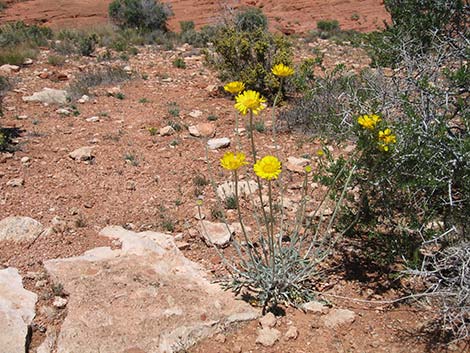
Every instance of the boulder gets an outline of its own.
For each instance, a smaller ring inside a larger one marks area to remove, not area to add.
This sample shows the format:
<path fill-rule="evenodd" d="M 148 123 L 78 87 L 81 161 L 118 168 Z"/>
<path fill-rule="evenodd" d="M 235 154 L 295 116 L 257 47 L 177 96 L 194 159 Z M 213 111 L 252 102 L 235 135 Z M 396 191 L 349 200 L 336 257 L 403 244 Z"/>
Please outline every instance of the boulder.
<path fill-rule="evenodd" d="M 37 299 L 37 295 L 23 288 L 22 278 L 19 274 L 17 269 L 13 268 L 7 268 L 0 271 L 0 349 L 2 353 L 25 353 L 26 340 L 28 332 L 28 328 L 35 316 L 35 306 Z"/>
<path fill-rule="evenodd" d="M 232 293 L 225 291 L 218 285 L 210 281 L 201 266 L 186 258 L 176 246 L 172 236 L 149 231 L 140 233 L 129 231 L 121 227 L 111 226 L 101 230 L 100 235 L 118 240 L 122 244 L 121 249 L 113 250 L 107 247 L 93 249 L 78 257 L 49 260 L 43 264 L 54 283 L 61 283 L 68 294 L 67 315 L 58 335 L 56 353 L 79 352 L 83 353 L 146 352 L 170 353 L 186 349 L 200 340 L 214 335 L 234 322 L 257 319 L 259 312 L 245 302 L 236 300 Z"/>
<path fill-rule="evenodd" d="M 18 242 L 31 241 L 35 239 L 45 230 L 42 224 L 35 220 L 29 217 L 12 216 L 2 219 L 0 222 L 0 241 L 8 240 Z"/>

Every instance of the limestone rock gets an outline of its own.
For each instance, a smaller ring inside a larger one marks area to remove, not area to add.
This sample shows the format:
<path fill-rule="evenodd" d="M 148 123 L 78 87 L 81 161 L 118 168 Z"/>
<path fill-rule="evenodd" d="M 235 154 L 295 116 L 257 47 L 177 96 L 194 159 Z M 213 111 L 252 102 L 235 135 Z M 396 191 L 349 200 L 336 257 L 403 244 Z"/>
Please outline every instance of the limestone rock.
<path fill-rule="evenodd" d="M 327 314 L 329 310 L 329 308 L 327 306 L 320 302 L 316 301 L 311 301 L 302 305 L 302 309 L 308 312 L 319 314 Z"/>
<path fill-rule="evenodd" d="M 324 318 L 324 322 L 325 326 L 331 329 L 337 328 L 339 326 L 353 323 L 355 321 L 356 315 L 353 311 L 345 309 L 334 309 Z"/>
<path fill-rule="evenodd" d="M 20 187 L 24 185 L 24 179 L 22 178 L 12 178 L 14 179 L 10 179 L 6 184 L 7 186 L 16 187 Z"/>
<path fill-rule="evenodd" d="M 231 142 L 229 138 L 223 137 L 225 138 L 221 138 L 211 139 L 207 141 L 208 147 L 208 148 L 213 150 L 223 148 L 230 146 L 230 142 Z"/>
<path fill-rule="evenodd" d="M 4 353 L 24 353 L 28 328 L 35 316 L 35 306 L 37 299 L 37 295 L 23 288 L 22 279 L 16 268 L 7 268 L 0 271 L 0 350 Z"/>
<path fill-rule="evenodd" d="M 297 327 L 293 326 L 290 326 L 283 337 L 287 340 L 295 340 L 298 336 L 298 331 Z"/>
<path fill-rule="evenodd" d="M 67 304 L 68 300 L 59 296 L 54 297 L 53 306 L 60 309 L 65 307 Z"/>
<path fill-rule="evenodd" d="M 172 236 L 149 231 L 140 233 L 129 231 L 120 227 L 110 226 L 101 231 L 100 235 L 119 240 L 122 245 L 121 249 L 113 250 L 107 247 L 93 249 L 78 257 L 45 261 L 44 265 L 54 283 L 61 283 L 68 294 L 67 315 L 58 335 L 56 353 L 68 353 L 73 352 L 88 353 L 141 352 L 170 353 L 186 349 L 203 338 L 212 336 L 236 321 L 257 319 L 259 313 L 248 304 L 235 299 L 233 295 L 208 279 L 201 266 L 187 259 L 176 246 Z"/>
<path fill-rule="evenodd" d="M 69 153 L 69 157 L 75 160 L 82 161 L 90 160 L 94 158 L 93 153 L 93 147 L 88 146 L 84 146 L 77 149 Z"/>
<path fill-rule="evenodd" d="M 261 318 L 259 319 L 260 325 L 261 323 L 262 328 L 272 328 L 276 325 L 277 321 L 277 320 L 273 313 L 269 312 Z"/>
<path fill-rule="evenodd" d="M 188 130 L 190 134 L 191 135 L 197 137 L 213 137 L 215 134 L 215 127 L 213 124 L 209 123 L 202 123 L 194 126 L 189 126 Z"/>
<path fill-rule="evenodd" d="M 223 223 L 214 223 L 206 220 L 202 220 L 200 224 L 200 232 L 206 244 L 210 246 L 215 245 L 220 247 L 224 247 L 228 245 L 231 239 L 233 232 L 233 230 L 229 228 Z"/>
<path fill-rule="evenodd" d="M 287 161 L 286 166 L 287 169 L 291 171 L 299 173 L 303 173 L 305 172 L 304 168 L 309 164 L 310 164 L 310 160 L 305 158 L 299 158 L 291 156 L 289 156 Z"/>
<path fill-rule="evenodd" d="M 162 136 L 170 136 L 174 134 L 175 132 L 174 128 L 171 126 L 164 126 L 166 127 L 162 127 L 159 131 L 159 134 Z"/>
<path fill-rule="evenodd" d="M 12 216 L 2 219 L 0 222 L 0 240 L 10 240 L 18 242 L 26 241 L 30 241 L 36 239 L 44 230 L 43 225 L 37 221 L 29 217 Z"/>
<path fill-rule="evenodd" d="M 203 114 L 203 112 L 199 110 L 194 110 L 190 112 L 189 115 L 190 116 L 194 118 L 198 118 L 202 116 Z"/>
<path fill-rule="evenodd" d="M 16 65 L 5 64 L 0 66 L 0 71 L 4 73 L 9 73 L 18 72 L 20 71 L 20 67 Z"/>
<path fill-rule="evenodd" d="M 250 195 L 258 190 L 258 185 L 256 181 L 252 180 L 247 181 L 243 180 L 238 182 L 238 193 L 240 197 L 245 197 Z M 217 186 L 217 194 L 220 199 L 224 200 L 229 197 L 235 196 L 235 183 L 231 181 L 227 181 Z"/>
<path fill-rule="evenodd" d="M 256 343 L 258 343 L 264 346 L 269 347 L 273 346 L 277 340 L 279 340 L 281 334 L 279 330 L 272 328 L 263 328 L 258 331 L 258 336 L 256 339 Z"/>
<path fill-rule="evenodd" d="M 33 95 L 24 97 L 22 99 L 27 102 L 40 102 L 50 104 L 65 104 L 67 101 L 67 94 L 65 90 L 52 89 L 48 88 L 44 88 L 42 91 L 36 92 Z"/>

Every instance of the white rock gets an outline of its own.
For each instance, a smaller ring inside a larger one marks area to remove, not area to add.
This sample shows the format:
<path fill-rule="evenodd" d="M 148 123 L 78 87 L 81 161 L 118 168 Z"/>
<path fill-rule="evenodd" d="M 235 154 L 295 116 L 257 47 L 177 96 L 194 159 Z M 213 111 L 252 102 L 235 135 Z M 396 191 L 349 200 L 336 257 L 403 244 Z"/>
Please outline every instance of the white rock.
<path fill-rule="evenodd" d="M 175 132 L 174 128 L 171 126 L 164 126 L 166 127 L 162 127 L 159 131 L 159 134 L 162 136 L 170 136 L 174 134 Z"/>
<path fill-rule="evenodd" d="M 5 64 L 1 66 L 0 67 L 0 71 L 4 72 L 5 73 L 9 73 L 18 72 L 20 71 L 20 67 L 15 65 Z"/>
<path fill-rule="evenodd" d="M 89 102 L 90 98 L 88 95 L 83 95 L 78 101 L 78 103 L 83 104 L 87 102 Z"/>
<path fill-rule="evenodd" d="M 50 104 L 65 104 L 67 101 L 67 94 L 65 90 L 52 89 L 48 88 L 44 88 L 41 92 L 35 92 L 33 95 L 24 97 L 22 99 L 27 102 L 40 102 Z"/>
<path fill-rule="evenodd" d="M 78 257 L 49 260 L 43 263 L 52 281 L 63 285 L 64 291 L 68 293 L 67 314 L 58 334 L 56 353 L 76 352 L 85 353 L 108 352 L 163 352 L 172 353 L 186 349 L 203 339 L 214 335 L 237 321 L 252 320 L 258 318 L 258 311 L 208 279 L 208 274 L 202 267 L 186 258 L 176 246 L 172 236 L 149 231 L 138 233 L 113 226 L 102 230 L 100 235 L 117 240 L 122 244 L 121 248 L 113 250 L 109 247 L 93 249 Z"/>
<path fill-rule="evenodd" d="M 26 58 L 23 63 L 23 65 L 31 65 L 33 64 L 33 60 L 30 58 Z"/>
<path fill-rule="evenodd" d="M 189 115 L 190 116 L 194 118 L 198 118 L 202 116 L 203 114 L 203 112 L 199 110 L 194 110 L 190 112 Z"/>
<path fill-rule="evenodd" d="M 301 308 L 306 311 L 309 312 L 320 314 L 324 314 L 328 313 L 329 309 L 327 306 L 320 302 L 316 301 L 311 301 L 302 305 Z"/>
<path fill-rule="evenodd" d="M 24 120 L 28 119 L 28 116 L 26 115 L 20 115 L 16 118 L 19 120 Z"/>
<path fill-rule="evenodd" d="M 93 116 L 91 117 L 86 119 L 87 122 L 99 122 L 100 120 L 101 119 L 97 116 Z"/>
<path fill-rule="evenodd" d="M 44 230 L 43 225 L 39 222 L 29 217 L 11 216 L 6 218 L 5 218 L 0 221 L 0 240 L 10 240 L 18 242 L 24 241 L 28 241 L 36 239 Z"/>
<path fill-rule="evenodd" d="M 14 179 L 10 179 L 6 184 L 7 186 L 16 187 L 20 187 L 24 185 L 24 179 L 22 178 L 12 178 Z"/>
<path fill-rule="evenodd" d="M 70 153 L 69 152 L 69 157 L 75 160 L 84 161 L 93 159 L 93 151 L 94 147 L 89 146 L 85 146 L 75 150 Z"/>
<path fill-rule="evenodd" d="M 259 323 L 261 324 L 262 328 L 274 328 L 272 327 L 276 326 L 277 320 L 274 314 L 270 312 L 268 313 L 259 319 Z"/>
<path fill-rule="evenodd" d="M 329 314 L 324 318 L 324 325 L 330 329 L 334 329 L 338 327 L 339 326 L 350 324 L 354 322 L 356 318 L 356 314 L 353 311 L 345 309 L 333 309 L 335 310 L 331 310 Z"/>
<path fill-rule="evenodd" d="M 30 162 L 30 157 L 25 156 L 23 157 L 22 157 L 20 161 L 21 161 L 22 164 L 26 164 Z"/>
<path fill-rule="evenodd" d="M 211 139 L 207 141 L 208 148 L 213 150 L 230 146 L 230 140 L 231 139 L 223 137 L 225 138 L 221 138 Z"/>
<path fill-rule="evenodd" d="M 300 158 L 290 156 L 287 161 L 286 168 L 291 171 L 299 173 L 303 173 L 305 171 L 304 168 L 310 163 L 310 159 Z"/>
<path fill-rule="evenodd" d="M 256 343 L 260 344 L 267 347 L 270 347 L 274 345 L 276 341 L 278 341 L 281 335 L 280 331 L 276 329 L 272 328 L 263 328 L 258 331 L 258 336 L 256 339 Z"/>
<path fill-rule="evenodd" d="M 215 245 L 220 247 L 224 247 L 228 245 L 231 239 L 233 232 L 229 227 L 223 223 L 214 223 L 206 220 L 202 220 L 199 225 L 201 237 L 205 240 L 206 244 L 210 246 Z"/>
<path fill-rule="evenodd" d="M 59 308 L 64 308 L 67 304 L 68 303 L 67 299 L 63 298 L 59 296 L 57 296 L 54 298 L 53 305 L 54 307 Z"/>
<path fill-rule="evenodd" d="M 69 116 L 71 113 L 68 109 L 62 108 L 60 108 L 56 110 L 56 113 L 63 115 Z"/>
<path fill-rule="evenodd" d="M 0 271 L 0 348 L 1 352 L 10 353 L 25 353 L 26 340 L 28 332 L 28 328 L 35 316 L 35 306 L 37 299 L 37 295 L 23 288 L 22 279 L 16 268 L 7 268 Z"/>

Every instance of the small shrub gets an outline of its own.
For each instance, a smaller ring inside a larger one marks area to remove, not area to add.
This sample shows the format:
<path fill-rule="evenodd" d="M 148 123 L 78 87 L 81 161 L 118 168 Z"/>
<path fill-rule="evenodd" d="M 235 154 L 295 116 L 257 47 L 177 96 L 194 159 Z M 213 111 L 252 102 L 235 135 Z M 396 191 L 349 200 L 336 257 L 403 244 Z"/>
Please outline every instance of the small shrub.
<path fill-rule="evenodd" d="M 49 55 L 48 59 L 48 63 L 53 66 L 62 66 L 65 62 L 65 57 L 58 55 Z"/>
<path fill-rule="evenodd" d="M 4 116 L 3 115 L 3 107 L 2 102 L 3 104 L 3 99 L 6 93 L 11 87 L 11 85 L 7 77 L 1 76 L 0 74 L 0 117 Z M 5 136 L 3 135 L 2 134 L 3 138 L 3 142 L 5 142 Z"/>
<path fill-rule="evenodd" d="M 186 64 L 183 58 L 180 57 L 176 58 L 173 62 L 173 66 L 177 68 L 185 69 L 186 68 Z"/>
<path fill-rule="evenodd" d="M 121 82 L 128 80 L 132 77 L 126 71 L 119 67 L 106 67 L 108 68 L 94 69 L 87 71 L 83 72 L 77 76 L 75 80 L 70 84 L 68 90 L 69 96 L 73 99 L 77 99 L 85 94 L 89 94 L 89 88 L 101 85 L 115 84 Z"/>
<path fill-rule="evenodd" d="M 119 26 L 125 28 L 137 28 L 147 31 L 160 30 L 166 32 L 167 30 L 167 20 L 173 14 L 169 5 L 160 2 L 155 0 L 113 0 L 109 6 L 109 15 L 113 22 Z"/>
<path fill-rule="evenodd" d="M 214 115 L 212 115 L 212 114 L 208 116 L 207 119 L 209 121 L 214 121 L 218 120 L 218 116 Z"/>
<path fill-rule="evenodd" d="M 207 185 L 209 185 L 210 181 L 206 179 L 207 178 L 203 175 L 198 174 L 198 175 L 195 176 L 193 180 L 194 185 L 199 187 L 203 187 Z"/>
<path fill-rule="evenodd" d="M 259 30 L 267 30 L 268 25 L 268 21 L 266 16 L 260 8 L 254 7 L 246 7 L 237 12 L 234 19 L 235 27 L 238 31 L 249 32 Z"/>
<path fill-rule="evenodd" d="M 171 102 L 169 103 L 168 104 L 168 112 L 170 115 L 174 117 L 178 117 L 180 113 L 180 109 L 176 102 Z"/>
<path fill-rule="evenodd" d="M 329 32 L 338 31 L 340 28 L 339 22 L 336 20 L 321 20 L 317 22 L 317 27 L 320 31 L 324 31 Z"/>
<path fill-rule="evenodd" d="M 235 196 L 230 196 L 226 198 L 224 202 L 227 209 L 237 209 L 237 200 Z"/>
<path fill-rule="evenodd" d="M 125 95 L 121 92 L 119 92 L 115 94 L 115 98 L 120 100 L 124 100 L 125 99 Z"/>
<path fill-rule="evenodd" d="M 195 25 L 193 21 L 181 21 L 179 22 L 181 31 L 182 35 L 183 34 L 189 31 L 194 31 L 195 29 Z"/>

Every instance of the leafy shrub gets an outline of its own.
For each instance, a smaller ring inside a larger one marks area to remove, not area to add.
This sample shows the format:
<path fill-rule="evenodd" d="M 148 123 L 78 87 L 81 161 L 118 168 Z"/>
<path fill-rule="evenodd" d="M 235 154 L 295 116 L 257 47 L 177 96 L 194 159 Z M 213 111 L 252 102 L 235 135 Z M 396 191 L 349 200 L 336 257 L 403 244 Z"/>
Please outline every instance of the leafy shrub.
<path fill-rule="evenodd" d="M 51 65 L 56 66 L 60 66 L 64 64 L 65 63 L 65 59 L 63 56 L 55 55 L 50 55 L 48 58 L 48 63 Z"/>
<path fill-rule="evenodd" d="M 9 81 L 8 78 L 4 77 L 5 76 L 0 76 L 0 117 L 3 116 L 2 103 L 5 93 L 10 89 L 10 85 L 11 86 Z"/>
<path fill-rule="evenodd" d="M 321 20 L 317 22 L 317 28 L 322 31 L 325 31 L 330 32 L 339 30 L 340 28 L 339 22 L 336 20 Z"/>
<path fill-rule="evenodd" d="M 246 32 L 254 31 L 259 29 L 262 30 L 267 30 L 268 26 L 268 21 L 266 16 L 260 8 L 254 7 L 246 7 L 237 12 L 234 19 L 235 28 L 239 31 Z"/>
<path fill-rule="evenodd" d="M 52 46 L 57 52 L 63 55 L 78 54 L 84 56 L 90 56 L 94 52 L 96 45 L 98 41 L 98 37 L 95 33 L 89 34 L 84 32 L 66 29 L 61 31 L 57 33 L 58 42 L 54 43 Z"/>
<path fill-rule="evenodd" d="M 186 68 L 186 64 L 183 58 L 181 57 L 177 57 L 179 58 L 174 59 L 173 64 L 174 67 L 184 69 Z"/>
<path fill-rule="evenodd" d="M 155 0 L 113 0 L 109 6 L 109 15 L 113 22 L 122 27 L 137 28 L 147 31 L 160 30 L 166 32 L 167 30 L 167 20 L 173 14 L 169 5 L 160 2 Z"/>
<path fill-rule="evenodd" d="M 247 88 L 257 90 L 266 96 L 271 97 L 276 93 L 279 88 L 280 84 L 279 80 L 271 73 L 271 68 L 275 65 L 281 63 L 289 66 L 292 62 L 292 51 L 290 42 L 283 35 L 272 34 L 261 29 L 248 32 L 242 32 L 232 27 L 222 27 L 218 32 L 214 39 L 214 54 L 208 53 L 207 59 L 211 63 L 219 70 L 219 76 L 222 81 L 232 81 L 236 80 L 244 82 Z"/>
<path fill-rule="evenodd" d="M 195 29 L 195 25 L 193 21 L 180 21 L 180 25 L 181 31 L 182 34 L 189 31 L 194 31 Z"/>

